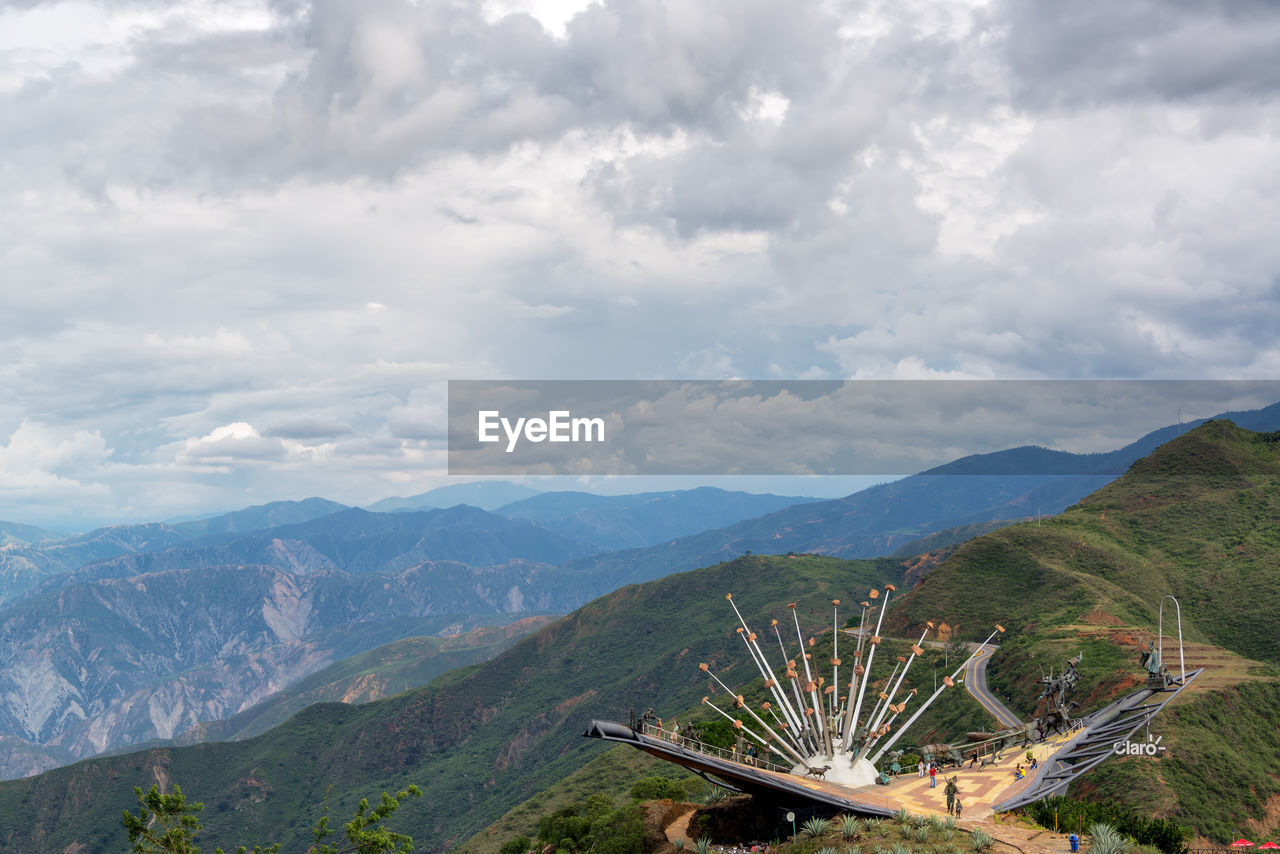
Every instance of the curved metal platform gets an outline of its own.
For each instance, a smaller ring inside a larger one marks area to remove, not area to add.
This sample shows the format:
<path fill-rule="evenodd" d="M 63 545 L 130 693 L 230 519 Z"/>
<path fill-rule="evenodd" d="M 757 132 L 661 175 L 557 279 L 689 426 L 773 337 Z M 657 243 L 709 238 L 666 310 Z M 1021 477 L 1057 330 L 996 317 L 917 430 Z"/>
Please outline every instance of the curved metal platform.
<path fill-rule="evenodd" d="M 890 796 L 864 789 L 848 789 L 832 783 L 753 766 L 715 756 L 675 743 L 638 732 L 621 723 L 593 720 L 584 736 L 630 745 L 656 757 L 685 767 L 717 785 L 763 797 L 794 797 L 851 812 L 887 817 L 904 805 Z"/>
<path fill-rule="evenodd" d="M 1115 745 L 1132 737 L 1203 671 L 1194 670 L 1165 690 L 1139 689 L 1084 718 L 1083 728 L 1033 747 L 1042 756 L 1039 767 L 1020 780 L 1011 779 L 1012 766 L 1021 758 L 1022 750 L 1010 750 L 1008 758 L 994 768 L 971 771 L 956 768 L 965 788 L 966 817 L 979 817 L 992 811 L 1006 811 L 1052 795 L 1062 794 L 1071 782 L 1115 753 Z M 699 750 L 685 743 L 646 734 L 621 723 L 593 720 L 584 736 L 629 745 L 665 761 L 680 765 L 720 786 L 776 800 L 794 798 L 857 814 L 887 817 L 904 808 L 914 812 L 942 811 L 942 786 L 930 790 L 924 778 L 904 774 L 887 787 L 873 786 L 852 788 L 783 770 L 754 766 Z"/>
<path fill-rule="evenodd" d="M 1115 753 L 1116 746 L 1126 742 L 1202 672 L 1202 668 L 1185 673 L 1180 682 L 1163 690 L 1143 688 L 1117 700 L 1085 718 L 1081 736 L 1072 739 L 1067 747 L 1054 753 L 1041 767 L 1027 785 L 992 806 L 997 811 L 1005 811 L 1054 795 L 1064 794 L 1070 783 Z"/>

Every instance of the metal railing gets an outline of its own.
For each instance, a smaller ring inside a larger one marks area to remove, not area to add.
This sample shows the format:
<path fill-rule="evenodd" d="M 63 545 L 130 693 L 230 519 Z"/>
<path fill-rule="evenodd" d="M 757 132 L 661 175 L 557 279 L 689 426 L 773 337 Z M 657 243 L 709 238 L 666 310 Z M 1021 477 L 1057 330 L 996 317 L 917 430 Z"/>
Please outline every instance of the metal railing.
<path fill-rule="evenodd" d="M 748 757 L 742 755 L 735 749 L 725 749 L 681 734 L 677 732 L 660 729 L 654 724 L 643 722 L 642 733 L 651 737 L 669 742 L 685 749 L 739 764 L 748 767 L 759 768 L 785 774 L 791 772 L 791 766 L 785 766 L 759 756 L 753 761 Z"/>

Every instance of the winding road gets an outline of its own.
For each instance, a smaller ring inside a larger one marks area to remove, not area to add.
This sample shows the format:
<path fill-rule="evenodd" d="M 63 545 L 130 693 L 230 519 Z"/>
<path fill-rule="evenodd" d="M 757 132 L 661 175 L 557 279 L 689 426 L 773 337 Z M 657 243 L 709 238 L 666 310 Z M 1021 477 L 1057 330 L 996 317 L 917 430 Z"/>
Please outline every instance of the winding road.
<path fill-rule="evenodd" d="M 986 682 L 986 667 L 992 653 L 997 647 L 991 644 L 987 644 L 978 649 L 975 655 L 967 665 L 964 682 L 966 690 L 994 717 L 1001 726 L 1008 727 L 1020 726 L 1023 722 L 997 698 L 989 689 Z"/>

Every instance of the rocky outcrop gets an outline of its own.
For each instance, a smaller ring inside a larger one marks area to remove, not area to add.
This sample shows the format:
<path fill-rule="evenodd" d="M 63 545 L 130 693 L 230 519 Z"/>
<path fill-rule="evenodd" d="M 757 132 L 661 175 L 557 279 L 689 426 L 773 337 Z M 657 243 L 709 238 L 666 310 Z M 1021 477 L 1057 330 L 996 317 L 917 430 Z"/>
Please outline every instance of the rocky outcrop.
<path fill-rule="evenodd" d="M 130 577 L 76 581 L 0 611 L 0 697 L 0 775 L 9 777 L 37 772 L 62 762 L 155 739 L 170 739 L 196 725 L 236 715 L 296 681 L 336 661 L 401 637 L 471 629 L 488 613 L 490 621 L 517 609 L 568 610 L 582 594 L 555 580 L 552 568 L 521 562 L 483 568 L 449 562 L 426 562 L 400 571 L 359 576 L 329 569 L 299 574 L 266 566 L 227 566 L 154 572 Z M 355 694 L 377 693 L 376 686 L 366 686 Z"/>

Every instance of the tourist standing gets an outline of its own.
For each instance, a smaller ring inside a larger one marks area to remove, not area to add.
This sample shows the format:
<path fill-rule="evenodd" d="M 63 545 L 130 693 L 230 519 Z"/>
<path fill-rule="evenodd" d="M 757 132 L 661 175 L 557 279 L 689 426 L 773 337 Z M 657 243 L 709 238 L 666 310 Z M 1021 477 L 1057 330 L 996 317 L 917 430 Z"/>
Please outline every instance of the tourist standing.
<path fill-rule="evenodd" d="M 936 763 L 931 763 L 929 768 L 930 784 L 930 788 L 936 788 L 936 781 L 937 767 Z"/>

